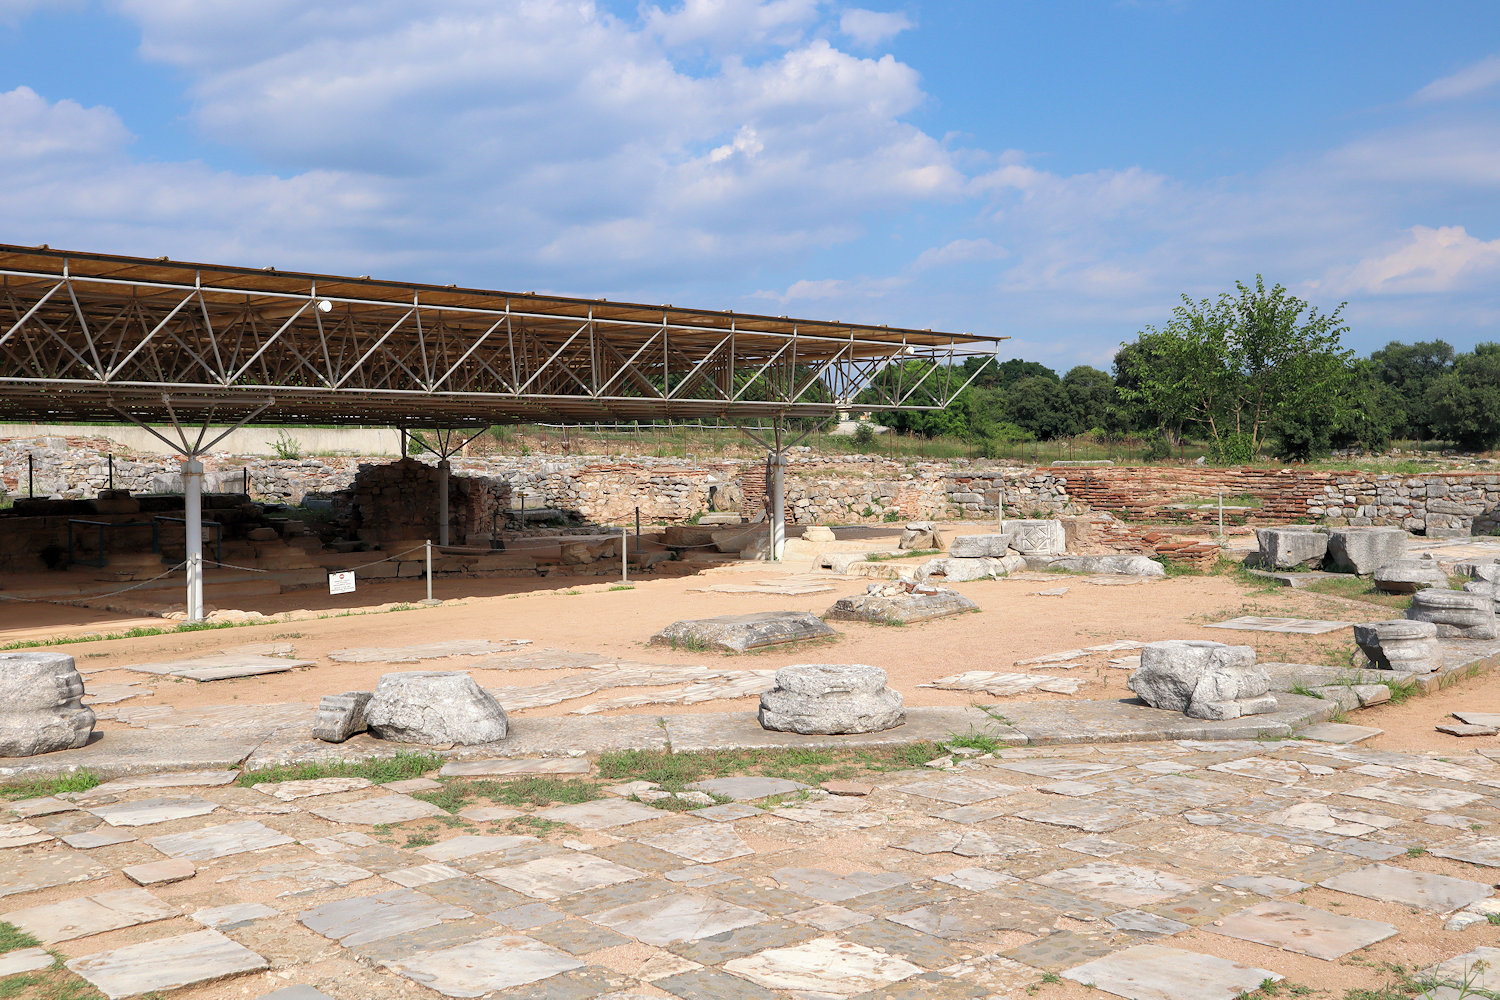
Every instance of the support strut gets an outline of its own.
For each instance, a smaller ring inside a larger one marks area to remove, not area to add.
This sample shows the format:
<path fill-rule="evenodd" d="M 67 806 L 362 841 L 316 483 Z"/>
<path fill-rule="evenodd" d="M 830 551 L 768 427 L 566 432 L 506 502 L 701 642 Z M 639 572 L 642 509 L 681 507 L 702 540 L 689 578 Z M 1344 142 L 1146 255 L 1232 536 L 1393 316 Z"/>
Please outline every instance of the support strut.
<path fill-rule="evenodd" d="M 204 468 L 199 458 L 234 431 L 247 424 L 275 403 L 273 398 L 265 398 L 250 412 L 205 443 L 217 406 L 208 404 L 199 425 L 179 419 L 178 411 L 188 409 L 204 410 L 204 403 L 193 398 L 163 395 L 166 411 L 171 415 L 175 440 L 159 432 L 119 406 L 110 405 L 112 409 L 130 423 L 146 431 L 183 456 L 181 466 L 184 494 L 184 536 L 187 592 L 186 597 L 187 618 L 188 622 L 201 622 L 204 616 L 203 586 L 204 580 L 203 553 L 202 487 Z"/>

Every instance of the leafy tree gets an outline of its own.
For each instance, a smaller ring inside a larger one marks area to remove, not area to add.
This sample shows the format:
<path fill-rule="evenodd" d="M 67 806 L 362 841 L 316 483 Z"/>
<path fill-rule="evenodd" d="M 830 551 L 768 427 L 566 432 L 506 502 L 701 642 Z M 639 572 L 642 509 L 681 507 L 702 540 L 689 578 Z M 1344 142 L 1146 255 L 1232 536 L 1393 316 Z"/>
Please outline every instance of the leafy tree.
<path fill-rule="evenodd" d="M 1396 398 L 1403 400 L 1403 418 L 1397 425 L 1395 432 L 1405 437 L 1424 439 L 1434 437 L 1433 414 L 1428 399 L 1433 384 L 1453 367 L 1455 356 L 1454 348 L 1442 339 L 1408 344 L 1393 341 L 1383 348 L 1372 353 L 1370 360 L 1374 363 L 1382 381 L 1394 389 Z"/>
<path fill-rule="evenodd" d="M 1155 430 L 1159 432 L 1156 437 L 1170 443 L 1180 437 L 1181 421 L 1174 413 L 1158 410 L 1140 391 L 1143 375 L 1160 363 L 1154 340 L 1143 335 L 1134 342 L 1123 344 L 1114 356 L 1113 367 L 1115 387 L 1115 401 L 1111 416 L 1111 429 L 1125 432 Z"/>
<path fill-rule="evenodd" d="M 1075 426 L 1068 392 L 1058 379 L 1035 376 L 1016 382 L 1005 395 L 1005 414 L 1011 422 L 1038 438 L 1046 440 L 1070 434 Z"/>
<path fill-rule="evenodd" d="M 1086 365 L 1080 365 L 1069 370 L 1060 381 L 1066 393 L 1072 418 L 1072 433 L 1079 433 L 1107 426 L 1116 397 L 1114 381 L 1107 373 Z"/>
<path fill-rule="evenodd" d="M 1017 359 L 1011 359 L 996 366 L 994 384 L 1003 387 L 1010 387 L 1027 378 L 1038 377 L 1058 381 L 1058 376 L 1053 370 L 1039 363 Z"/>
<path fill-rule="evenodd" d="M 1138 349 L 1128 356 L 1129 384 L 1121 386 L 1121 395 L 1170 421 L 1199 426 L 1208 435 L 1214 456 L 1223 461 L 1244 461 L 1256 456 L 1278 418 L 1290 422 L 1294 413 L 1309 421 L 1331 422 L 1337 410 L 1337 399 L 1349 377 L 1349 352 L 1340 346 L 1343 304 L 1326 316 L 1277 285 L 1268 290 L 1258 275 L 1253 287 L 1237 282 L 1237 295 L 1223 293 L 1217 301 L 1192 302 L 1186 295 L 1163 331 L 1149 327 L 1138 336 Z"/>
<path fill-rule="evenodd" d="M 963 379 L 967 380 L 973 377 L 973 381 L 969 384 L 973 388 L 991 388 L 999 384 L 999 368 L 996 357 L 992 356 L 973 356 L 965 358 L 961 369 Z"/>
<path fill-rule="evenodd" d="M 1490 450 L 1500 443 L 1500 343 L 1480 343 L 1472 353 L 1458 354 L 1450 370 L 1438 377 L 1429 388 L 1426 402 L 1431 411 L 1434 429 L 1440 437 L 1452 441 L 1461 448 L 1472 451 Z"/>
<path fill-rule="evenodd" d="M 1373 452 L 1388 448 L 1392 438 L 1407 422 L 1406 402 L 1396 388 L 1384 380 L 1380 365 L 1374 359 L 1362 359 L 1352 362 L 1350 379 L 1341 401 L 1342 405 L 1330 430 L 1330 442 L 1337 447 L 1359 447 Z"/>
<path fill-rule="evenodd" d="M 888 365 L 876 374 L 873 387 L 856 396 L 855 403 L 871 402 L 888 397 L 905 398 L 905 405 L 922 406 L 937 406 L 949 387 L 962 383 L 961 370 L 945 370 L 924 359 L 907 359 Z M 964 436 L 968 430 L 972 387 L 961 392 L 945 409 L 912 412 L 894 411 L 883 413 L 880 421 L 896 430 L 931 437 L 942 435 Z"/>

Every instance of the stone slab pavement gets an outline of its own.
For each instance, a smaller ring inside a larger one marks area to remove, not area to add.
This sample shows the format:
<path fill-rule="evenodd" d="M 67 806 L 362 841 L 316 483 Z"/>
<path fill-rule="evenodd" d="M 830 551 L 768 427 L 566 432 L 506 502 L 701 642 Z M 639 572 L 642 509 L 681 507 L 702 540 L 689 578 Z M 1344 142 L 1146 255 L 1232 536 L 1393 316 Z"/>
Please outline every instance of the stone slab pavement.
<path fill-rule="evenodd" d="M 1051 975 L 1130 1000 L 1230 1000 L 1268 980 L 1371 975 L 1393 954 L 1448 971 L 1483 942 L 1483 930 L 1448 930 L 1453 916 L 1492 912 L 1500 860 L 1500 764 L 1476 752 L 1442 758 L 1311 740 L 1187 740 L 1018 747 L 929 767 L 866 774 L 867 795 L 842 797 L 766 775 L 706 779 L 701 788 L 743 804 L 702 816 L 655 809 L 626 797 L 640 787 L 572 772 L 554 780 L 593 782 L 593 801 L 502 809 L 494 821 L 472 821 L 439 808 L 392 810 L 391 801 L 444 802 L 443 789 L 404 794 L 356 781 L 301 782 L 281 796 L 222 782 L 211 772 L 0 806 L 0 823 L 25 818 L 53 839 L 0 850 L 1 917 L 34 931 L 66 958 L 66 968 L 108 996 L 265 997 L 391 1000 L 430 997 L 554 1000 L 641 996 L 696 998 L 914 997 L 959 1000 L 1021 995 Z M 181 881 L 134 888 L 123 869 L 185 855 L 196 872 Z M 80 849 L 64 842 L 124 814 L 138 820 L 133 839 Z M 25 974 L 33 955 L 0 956 L 0 975 Z M 434 776 L 440 784 L 517 780 L 512 775 Z M 201 800 L 213 810 L 162 808 L 161 798 Z"/>
<path fill-rule="evenodd" d="M 992 707 L 918 707 L 908 709 L 906 725 L 885 732 L 844 736 L 811 736 L 762 730 L 754 712 L 671 715 L 648 714 L 587 717 L 512 718 L 510 735 L 500 743 L 436 751 L 459 761 L 529 757 L 629 749 L 686 750 L 883 745 L 941 739 L 975 729 L 1005 743 L 1034 744 L 1165 739 L 1233 739 L 1288 736 L 1299 727 L 1325 720 L 1338 709 L 1332 702 L 1281 693 L 1278 712 L 1223 722 L 1202 721 L 1151 708 L 1136 700 L 1085 700 L 1061 702 L 1008 702 Z M 360 734 L 341 744 L 328 744 L 310 737 L 313 707 L 291 724 L 260 719 L 252 706 L 223 706 L 208 733 L 195 727 L 189 740 L 169 720 L 102 732 L 86 747 L 27 758 L 0 758 L 0 780 L 46 779 L 85 767 L 103 779 L 173 769 L 255 768 L 395 756 L 408 747 Z"/>

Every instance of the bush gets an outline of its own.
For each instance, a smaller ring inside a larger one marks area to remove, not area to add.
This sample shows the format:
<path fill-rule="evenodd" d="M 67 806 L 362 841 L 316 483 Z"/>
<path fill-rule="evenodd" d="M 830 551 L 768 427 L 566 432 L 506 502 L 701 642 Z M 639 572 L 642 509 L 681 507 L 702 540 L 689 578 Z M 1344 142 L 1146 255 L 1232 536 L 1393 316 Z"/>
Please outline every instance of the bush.
<path fill-rule="evenodd" d="M 1327 454 L 1331 448 L 1330 424 L 1319 415 L 1304 412 L 1283 414 L 1273 423 L 1274 454 L 1278 459 L 1294 462 L 1306 462 Z"/>
<path fill-rule="evenodd" d="M 293 437 L 285 430 L 281 430 L 276 438 L 271 444 L 278 458 L 284 460 L 295 460 L 302 457 L 302 446 L 299 440 Z"/>
<path fill-rule="evenodd" d="M 1221 435 L 1217 441 L 1212 442 L 1210 449 L 1210 459 L 1216 463 L 1227 464 L 1242 464 L 1254 461 L 1256 457 L 1254 438 L 1250 434 L 1229 432 Z"/>
<path fill-rule="evenodd" d="M 853 438 L 855 444 L 861 447 L 868 447 L 874 443 L 876 438 L 876 434 L 873 427 L 865 422 L 860 422 L 855 431 Z"/>
<path fill-rule="evenodd" d="M 1144 446 L 1142 456 L 1143 460 L 1149 462 L 1161 461 L 1170 457 L 1172 449 L 1170 443 L 1164 435 L 1158 435 L 1149 439 Z"/>

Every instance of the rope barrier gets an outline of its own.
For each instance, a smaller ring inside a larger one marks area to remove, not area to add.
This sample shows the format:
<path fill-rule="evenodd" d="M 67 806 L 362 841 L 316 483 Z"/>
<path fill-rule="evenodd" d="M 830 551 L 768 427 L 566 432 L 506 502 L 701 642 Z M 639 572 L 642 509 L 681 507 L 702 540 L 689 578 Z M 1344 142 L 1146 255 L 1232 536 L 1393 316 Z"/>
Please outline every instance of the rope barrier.
<path fill-rule="evenodd" d="M 402 552 L 369 562 L 337 571 L 338 572 L 352 572 L 385 562 L 394 561 L 412 553 L 422 551 L 426 546 L 415 546 Z M 432 548 L 438 548 L 436 545 Z"/>
<path fill-rule="evenodd" d="M 187 562 L 183 561 L 164 572 L 156 576 L 115 591 L 96 595 L 83 595 L 73 600 L 23 598 L 0 594 L 0 600 L 22 603 L 37 603 L 64 604 L 74 606 L 82 606 L 81 601 L 94 601 L 115 596 L 135 590 L 162 579 L 173 574 L 187 566 Z"/>
<path fill-rule="evenodd" d="M 331 570 L 333 572 L 350 572 L 387 562 L 398 560 L 412 553 L 422 551 L 423 546 L 417 546 L 395 554 L 347 568 Z M 243 566 L 222 562 L 216 562 L 211 565 L 217 568 L 232 569 L 260 573 L 269 573 L 275 571 L 263 568 Z M 433 549 L 438 552 L 442 549 L 434 544 Z"/>

